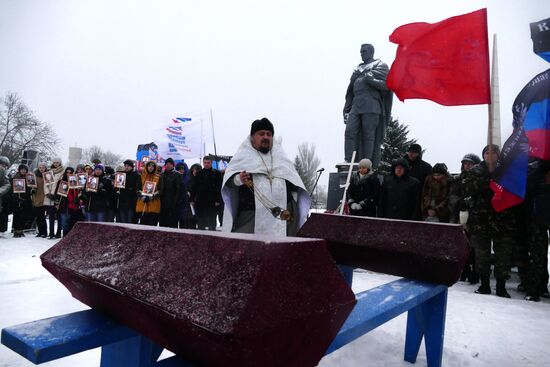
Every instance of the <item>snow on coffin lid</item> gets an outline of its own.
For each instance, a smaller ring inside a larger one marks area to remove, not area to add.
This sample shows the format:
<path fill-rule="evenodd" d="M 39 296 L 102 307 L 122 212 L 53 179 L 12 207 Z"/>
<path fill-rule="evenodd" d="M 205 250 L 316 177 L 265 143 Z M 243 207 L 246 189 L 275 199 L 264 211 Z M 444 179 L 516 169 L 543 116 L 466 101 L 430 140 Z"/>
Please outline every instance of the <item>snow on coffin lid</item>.
<path fill-rule="evenodd" d="M 219 234 L 211 232 L 101 223 L 78 223 L 68 235 L 41 256 L 43 266 L 68 288 L 75 298 L 127 325 L 170 350 L 199 365 L 218 366 L 316 366 L 356 303 L 355 296 L 344 280 L 328 251 L 325 242 L 319 239 L 286 238 L 272 239 L 253 235 Z"/>
<path fill-rule="evenodd" d="M 451 286 L 457 281 L 469 254 L 468 241 L 461 225 L 385 219 L 327 214 L 313 214 L 299 231 L 298 236 L 305 237 L 323 238 L 327 241 L 329 250 L 337 263 L 384 273 Z"/>

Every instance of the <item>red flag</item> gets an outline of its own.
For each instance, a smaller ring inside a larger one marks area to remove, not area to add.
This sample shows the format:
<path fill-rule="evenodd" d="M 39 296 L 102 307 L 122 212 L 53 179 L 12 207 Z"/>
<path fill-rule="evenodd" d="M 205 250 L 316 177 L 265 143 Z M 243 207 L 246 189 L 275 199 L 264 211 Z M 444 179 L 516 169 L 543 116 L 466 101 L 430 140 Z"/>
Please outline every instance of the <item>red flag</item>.
<path fill-rule="evenodd" d="M 457 105 L 490 104 L 489 57 L 486 8 L 468 14 L 452 17 L 437 23 L 410 23 L 397 28 L 388 40 L 399 45 L 397 51 L 396 58 L 392 65 L 387 78 L 387 87 L 393 90 L 400 100 L 411 99 L 428 99 L 440 104 L 450 106 Z"/>

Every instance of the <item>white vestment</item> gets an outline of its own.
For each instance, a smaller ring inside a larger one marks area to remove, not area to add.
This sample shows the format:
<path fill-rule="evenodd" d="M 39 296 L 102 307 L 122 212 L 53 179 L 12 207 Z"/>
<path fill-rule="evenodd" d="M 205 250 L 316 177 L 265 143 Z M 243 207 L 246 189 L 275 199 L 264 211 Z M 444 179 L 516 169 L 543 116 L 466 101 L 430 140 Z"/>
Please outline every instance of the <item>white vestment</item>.
<path fill-rule="evenodd" d="M 272 151 L 265 154 L 258 151 L 252 147 L 250 137 L 247 137 L 238 149 L 226 168 L 222 186 L 222 195 L 225 205 L 223 224 L 222 230 L 229 233 L 232 229 L 234 220 L 237 214 L 238 207 L 238 194 L 239 188 L 227 184 L 228 180 L 233 180 L 233 176 L 243 171 L 251 174 L 255 191 L 268 198 L 271 203 L 285 210 L 287 206 L 286 180 L 298 188 L 297 202 L 298 206 L 298 212 L 293 214 L 297 220 L 298 229 L 305 223 L 310 209 L 311 199 L 291 160 L 287 157 L 281 146 L 279 139 L 274 139 Z M 286 236 L 287 222 L 277 218 L 259 201 L 258 194 L 255 194 L 255 223 L 254 234 Z"/>

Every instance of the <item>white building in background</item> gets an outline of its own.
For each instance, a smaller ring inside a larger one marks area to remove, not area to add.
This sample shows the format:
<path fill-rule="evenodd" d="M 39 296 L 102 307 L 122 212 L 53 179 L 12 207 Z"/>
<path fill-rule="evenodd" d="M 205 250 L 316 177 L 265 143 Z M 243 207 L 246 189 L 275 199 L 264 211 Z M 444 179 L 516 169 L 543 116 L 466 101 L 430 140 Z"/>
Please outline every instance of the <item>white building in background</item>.
<path fill-rule="evenodd" d="M 70 166 L 74 168 L 81 162 L 82 156 L 82 148 L 76 147 L 69 147 L 68 164 L 68 166 Z"/>

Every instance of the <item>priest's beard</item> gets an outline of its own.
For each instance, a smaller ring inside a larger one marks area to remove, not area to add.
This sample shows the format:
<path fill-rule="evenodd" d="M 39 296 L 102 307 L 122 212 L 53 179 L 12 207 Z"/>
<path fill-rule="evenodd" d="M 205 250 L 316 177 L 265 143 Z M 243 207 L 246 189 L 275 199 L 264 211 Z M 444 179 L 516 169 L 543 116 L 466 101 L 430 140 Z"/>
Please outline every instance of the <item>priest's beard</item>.
<path fill-rule="evenodd" d="M 261 147 L 258 149 L 261 153 L 266 154 L 270 151 L 270 148 L 268 147 Z"/>

